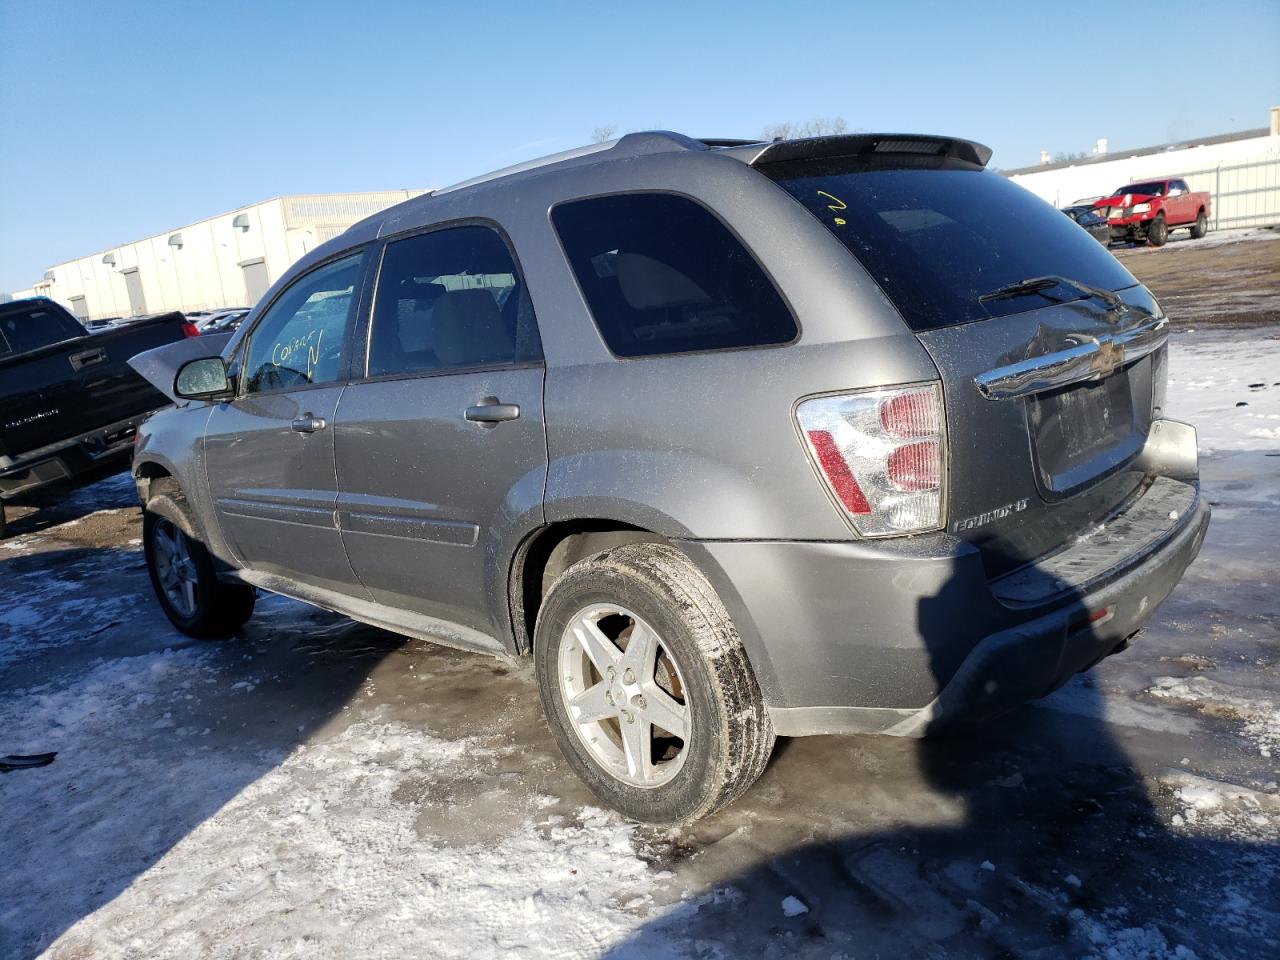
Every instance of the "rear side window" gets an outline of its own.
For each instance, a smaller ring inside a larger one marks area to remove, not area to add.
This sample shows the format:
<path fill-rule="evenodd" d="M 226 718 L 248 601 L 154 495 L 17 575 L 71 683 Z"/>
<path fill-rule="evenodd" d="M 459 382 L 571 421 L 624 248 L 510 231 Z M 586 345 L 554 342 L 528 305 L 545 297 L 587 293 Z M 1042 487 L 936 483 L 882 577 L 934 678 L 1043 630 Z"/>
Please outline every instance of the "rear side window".
<path fill-rule="evenodd" d="M 477 224 L 439 230 L 387 244 L 376 290 L 369 341 L 368 376 L 414 373 L 540 360 L 541 352 L 532 307 L 512 255 L 501 236 L 491 228 Z"/>
<path fill-rule="evenodd" d="M 1015 296 L 983 298 L 1005 286 L 1033 278 L 1058 276 L 1115 291 L 1138 283 L 1096 240 L 1049 204 L 996 173 L 924 162 L 910 167 L 886 167 L 873 162 L 838 162 L 781 164 L 763 170 L 825 225 L 860 261 L 914 330 L 924 330 L 1025 311 L 1054 301 L 1080 298 L 1081 291 L 1061 285 Z"/>
<path fill-rule="evenodd" d="M 631 357 L 790 343 L 798 335 L 795 320 L 776 289 L 747 250 L 714 215 L 694 201 L 676 195 L 635 193 L 567 202 L 552 209 L 552 220 L 599 331 L 614 355 Z"/>

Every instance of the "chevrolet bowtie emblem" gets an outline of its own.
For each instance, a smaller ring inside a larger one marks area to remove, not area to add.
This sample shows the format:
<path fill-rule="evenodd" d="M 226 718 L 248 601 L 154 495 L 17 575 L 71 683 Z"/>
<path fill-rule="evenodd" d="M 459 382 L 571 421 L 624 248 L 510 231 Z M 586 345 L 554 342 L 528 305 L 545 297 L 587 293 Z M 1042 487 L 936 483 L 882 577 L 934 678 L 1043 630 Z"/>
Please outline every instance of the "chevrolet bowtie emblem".
<path fill-rule="evenodd" d="M 1090 369 L 1095 379 L 1100 379 L 1110 375 L 1124 363 L 1125 353 L 1124 346 L 1109 339 L 1100 339 L 1097 343 L 1098 350 L 1090 357 Z"/>

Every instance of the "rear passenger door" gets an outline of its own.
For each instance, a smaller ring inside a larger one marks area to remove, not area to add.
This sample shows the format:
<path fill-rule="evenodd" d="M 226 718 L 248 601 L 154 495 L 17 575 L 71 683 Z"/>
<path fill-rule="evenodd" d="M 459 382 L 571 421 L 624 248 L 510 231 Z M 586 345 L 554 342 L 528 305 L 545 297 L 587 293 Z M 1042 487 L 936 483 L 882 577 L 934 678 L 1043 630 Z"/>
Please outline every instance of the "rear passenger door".
<path fill-rule="evenodd" d="M 387 242 L 384 249 L 368 323 L 364 378 L 350 384 L 340 400 L 335 423 L 339 526 L 352 567 L 378 602 L 492 633 L 495 629 L 486 604 L 486 555 L 492 553 L 513 521 L 541 507 L 547 463 L 542 401 L 544 370 L 534 314 L 516 262 L 503 236 L 489 225 L 469 223 Z"/>

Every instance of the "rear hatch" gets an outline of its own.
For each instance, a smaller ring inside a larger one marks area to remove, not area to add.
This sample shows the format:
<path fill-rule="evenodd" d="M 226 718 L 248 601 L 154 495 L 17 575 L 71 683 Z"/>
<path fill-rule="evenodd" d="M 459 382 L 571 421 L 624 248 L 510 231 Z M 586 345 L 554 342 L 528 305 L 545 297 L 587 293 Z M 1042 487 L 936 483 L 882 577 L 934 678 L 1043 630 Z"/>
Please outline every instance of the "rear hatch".
<path fill-rule="evenodd" d="M 905 153 L 790 161 L 760 167 L 839 237 L 875 279 L 934 360 L 942 380 L 949 442 L 947 530 L 979 547 L 991 578 L 1023 565 L 1091 531 L 1132 496 L 1144 477 L 1135 464 L 1153 419 L 1153 384 L 1163 384 L 1164 319 L 1152 296 L 1083 229 L 1028 192 L 970 160 Z"/>

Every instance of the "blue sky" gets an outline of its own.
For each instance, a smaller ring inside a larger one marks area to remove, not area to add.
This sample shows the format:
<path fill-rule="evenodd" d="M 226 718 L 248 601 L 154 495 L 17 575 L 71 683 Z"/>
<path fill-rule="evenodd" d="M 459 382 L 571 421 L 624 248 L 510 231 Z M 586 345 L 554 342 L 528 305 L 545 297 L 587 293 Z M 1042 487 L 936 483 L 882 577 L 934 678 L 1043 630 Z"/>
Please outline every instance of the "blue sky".
<path fill-rule="evenodd" d="M 329 2 L 113 3 L 0 0 L 0 291 L 26 287 L 57 262 L 280 194 L 444 185 L 492 168 L 587 142 L 595 126 L 674 129 L 697 136 L 758 136 L 765 124 L 841 114 L 856 129 L 954 133 L 991 144 L 996 167 L 1033 164 L 1040 151 L 1086 151 L 1102 135 L 1117 149 L 1267 125 L 1267 109 L 1280 100 L 1280 0 L 1224 0 L 1220 4 L 1056 2 L 704 3 L 486 3 Z"/>

